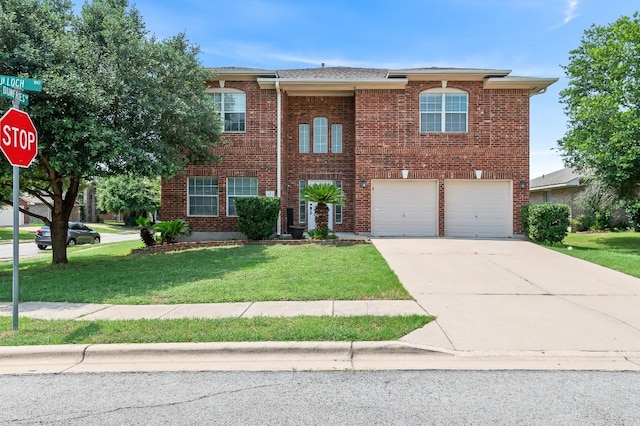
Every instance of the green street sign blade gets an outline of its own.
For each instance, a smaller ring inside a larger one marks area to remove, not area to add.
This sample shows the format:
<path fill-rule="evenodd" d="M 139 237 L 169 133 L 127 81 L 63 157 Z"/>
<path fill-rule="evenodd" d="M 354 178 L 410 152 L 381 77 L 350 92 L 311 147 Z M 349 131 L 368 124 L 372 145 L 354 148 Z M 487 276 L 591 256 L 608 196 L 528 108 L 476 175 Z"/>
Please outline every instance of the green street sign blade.
<path fill-rule="evenodd" d="M 19 99 L 20 104 L 25 106 L 29 106 L 29 98 L 27 94 L 20 91 L 14 89 L 8 86 L 2 85 L 1 88 L 1 93 L 3 97 L 10 99 Z"/>
<path fill-rule="evenodd" d="M 7 86 L 13 88 L 18 88 L 22 90 L 40 92 L 42 89 L 42 80 L 37 80 L 17 77 L 2 75 L 0 75 L 0 85 Z"/>

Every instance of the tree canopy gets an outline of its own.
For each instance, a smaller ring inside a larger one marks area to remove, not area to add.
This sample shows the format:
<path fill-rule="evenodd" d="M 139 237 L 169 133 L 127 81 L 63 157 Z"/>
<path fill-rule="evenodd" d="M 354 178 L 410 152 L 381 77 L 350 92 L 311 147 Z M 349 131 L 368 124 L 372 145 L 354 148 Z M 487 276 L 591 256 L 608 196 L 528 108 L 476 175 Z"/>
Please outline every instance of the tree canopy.
<path fill-rule="evenodd" d="M 130 173 L 144 177 L 173 176 L 189 164 L 216 161 L 209 148 L 219 143 L 221 124 L 213 102 L 204 91 L 206 81 L 211 77 L 210 71 L 201 66 L 198 59 L 199 49 L 188 41 L 183 33 L 162 41 L 148 33 L 138 11 L 125 0 L 95 0 L 85 3 L 78 15 L 74 15 L 71 2 L 64 0 L 0 0 L 0 74 L 43 80 L 42 92 L 30 94 L 29 106 L 24 108 L 30 115 L 38 131 L 39 149 L 38 156 L 30 168 L 21 170 L 21 191 L 50 202 L 52 218 L 39 217 L 52 226 L 54 263 L 67 262 L 65 240 L 67 222 L 82 180 Z M 3 161 L 0 167 L 0 187 L 11 186 L 11 167 Z M 0 196 L 6 198 L 7 190 L 0 190 Z"/>
<path fill-rule="evenodd" d="M 640 180 L 640 19 L 637 13 L 630 17 L 622 17 L 608 26 L 593 26 L 585 32 L 578 48 L 571 51 L 568 65 L 563 68 L 569 80 L 568 87 L 561 92 L 561 101 L 565 106 L 565 112 L 568 118 L 568 129 L 564 137 L 558 142 L 565 164 L 598 177 L 606 185 L 614 189 L 621 197 L 629 199 L 635 197 Z"/>
<path fill-rule="evenodd" d="M 101 210 L 126 213 L 131 216 L 131 219 L 135 225 L 135 218 L 148 212 L 155 212 L 160 206 L 160 179 L 141 178 L 133 175 L 119 175 L 112 177 L 98 179 L 96 192 L 97 196 L 97 207 Z"/>

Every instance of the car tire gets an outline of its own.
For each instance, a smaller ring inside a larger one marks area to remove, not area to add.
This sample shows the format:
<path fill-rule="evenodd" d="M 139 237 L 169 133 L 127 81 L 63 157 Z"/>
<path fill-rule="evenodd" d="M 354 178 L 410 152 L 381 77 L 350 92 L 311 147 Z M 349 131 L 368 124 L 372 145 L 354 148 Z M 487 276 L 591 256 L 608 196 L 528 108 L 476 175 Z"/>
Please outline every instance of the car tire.
<path fill-rule="evenodd" d="M 76 240 L 74 239 L 70 239 L 72 240 L 69 240 L 67 245 L 68 247 L 72 247 L 76 246 Z"/>
<path fill-rule="evenodd" d="M 45 245 L 38 244 L 37 246 L 39 248 L 37 249 L 44 250 L 48 247 Z"/>
<path fill-rule="evenodd" d="M 93 244 L 99 244 L 100 242 L 100 237 L 95 237 L 93 241 Z"/>

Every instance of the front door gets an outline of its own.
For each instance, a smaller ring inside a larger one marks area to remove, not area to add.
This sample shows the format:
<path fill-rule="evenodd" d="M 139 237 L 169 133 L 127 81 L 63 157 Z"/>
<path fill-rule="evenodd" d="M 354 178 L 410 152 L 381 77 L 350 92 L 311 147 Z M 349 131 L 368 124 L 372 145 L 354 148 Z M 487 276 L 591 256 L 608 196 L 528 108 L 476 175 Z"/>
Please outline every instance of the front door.
<path fill-rule="evenodd" d="M 307 230 L 311 230 L 316 228 L 315 223 L 315 209 L 318 203 L 307 202 Z M 329 221 L 328 226 L 331 231 L 333 228 L 333 212 L 334 208 L 333 204 L 329 204 Z M 313 184 L 317 184 L 324 183 L 333 184 L 333 181 L 321 180 L 314 181 L 309 181 L 308 183 L 309 185 Z"/>

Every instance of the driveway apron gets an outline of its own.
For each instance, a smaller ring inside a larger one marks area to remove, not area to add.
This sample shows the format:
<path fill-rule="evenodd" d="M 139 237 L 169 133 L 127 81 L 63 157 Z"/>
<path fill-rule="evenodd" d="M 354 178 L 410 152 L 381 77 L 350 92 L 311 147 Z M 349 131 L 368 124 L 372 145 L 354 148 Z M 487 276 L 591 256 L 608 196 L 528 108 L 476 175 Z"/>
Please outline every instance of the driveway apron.
<path fill-rule="evenodd" d="M 527 241 L 514 239 L 482 240 L 434 238 L 416 239 L 374 238 L 373 242 L 408 291 L 425 311 L 436 316 L 437 320 L 401 339 L 410 343 L 460 351 L 502 352 L 509 351 L 640 351 L 640 279 L 636 278 L 541 247 Z"/>

